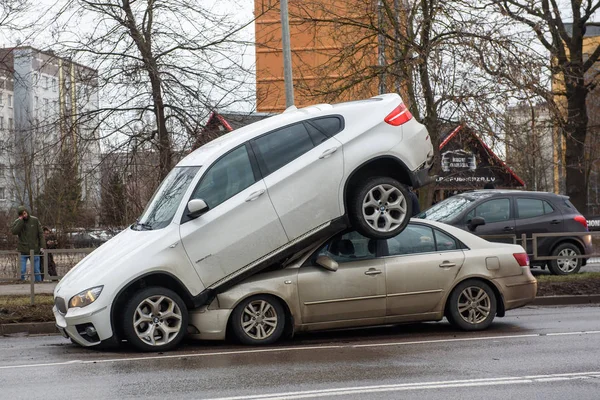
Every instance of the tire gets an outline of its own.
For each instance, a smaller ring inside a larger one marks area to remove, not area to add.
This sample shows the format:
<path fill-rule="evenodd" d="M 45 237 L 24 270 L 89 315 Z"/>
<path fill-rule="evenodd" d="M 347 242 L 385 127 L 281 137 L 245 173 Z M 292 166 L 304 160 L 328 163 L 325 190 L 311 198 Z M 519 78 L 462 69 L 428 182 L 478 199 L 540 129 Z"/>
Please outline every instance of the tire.
<path fill-rule="evenodd" d="M 186 305 L 178 294 L 169 289 L 161 287 L 148 287 L 135 293 L 127 303 L 123 315 L 122 324 L 124 335 L 128 342 L 139 350 L 147 352 L 169 351 L 178 346 L 187 332 L 188 320 L 188 311 Z"/>
<path fill-rule="evenodd" d="M 574 258 L 570 259 L 556 259 L 548 261 L 548 267 L 550 272 L 555 275 L 565 275 L 578 273 L 583 263 L 583 258 Z M 580 249 L 575 245 L 571 243 L 564 243 L 557 246 L 552 252 L 552 256 L 580 256 L 582 253 Z"/>
<path fill-rule="evenodd" d="M 236 306 L 232 314 L 231 325 L 233 334 L 241 343 L 249 345 L 267 345 L 276 342 L 281 336 L 285 328 L 286 316 L 284 309 L 279 300 L 271 296 L 263 295 L 257 295 L 246 299 Z"/>
<path fill-rule="evenodd" d="M 481 281 L 475 280 L 468 280 L 461 283 L 454 289 L 449 298 L 447 308 L 446 316 L 450 323 L 461 330 L 470 331 L 475 331 L 487 329 L 493 321 L 497 310 L 497 300 L 494 292 L 489 285 Z M 470 304 L 471 299 L 479 299 Z"/>
<path fill-rule="evenodd" d="M 347 202 L 349 208 L 348 213 L 352 227 L 361 234 L 371 239 L 388 239 L 397 235 L 405 229 L 412 215 L 412 204 L 407 188 L 392 177 L 371 177 L 360 183 L 354 187 Z"/>

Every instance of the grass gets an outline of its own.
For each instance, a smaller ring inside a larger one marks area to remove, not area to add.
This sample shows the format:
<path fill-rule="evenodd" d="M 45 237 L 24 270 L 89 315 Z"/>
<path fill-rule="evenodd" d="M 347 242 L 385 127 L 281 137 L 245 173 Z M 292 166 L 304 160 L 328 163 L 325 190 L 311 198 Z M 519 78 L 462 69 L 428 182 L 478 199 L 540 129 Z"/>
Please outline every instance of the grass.
<path fill-rule="evenodd" d="M 594 279 L 600 279 L 600 272 L 586 272 L 570 275 L 540 275 L 536 276 L 537 282 L 574 282 L 587 280 Z"/>
<path fill-rule="evenodd" d="M 35 305 L 30 305 L 30 296 L 0 296 L 0 324 L 11 323 L 38 322 L 44 322 L 53 321 L 54 317 L 52 311 L 53 295 L 35 295 Z"/>

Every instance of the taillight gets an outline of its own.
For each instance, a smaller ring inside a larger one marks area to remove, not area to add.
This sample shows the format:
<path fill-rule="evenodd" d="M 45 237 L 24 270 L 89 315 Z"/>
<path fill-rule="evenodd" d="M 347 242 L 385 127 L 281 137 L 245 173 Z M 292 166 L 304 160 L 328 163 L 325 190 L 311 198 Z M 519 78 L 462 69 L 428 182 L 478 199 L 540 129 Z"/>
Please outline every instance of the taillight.
<path fill-rule="evenodd" d="M 529 258 L 527 254 L 525 253 L 514 253 L 513 255 L 515 259 L 521 267 L 525 266 L 529 266 Z"/>
<path fill-rule="evenodd" d="M 394 126 L 399 126 L 407 122 L 412 119 L 412 115 L 405 105 L 402 103 L 397 107 L 389 114 L 388 114 L 384 120 L 387 123 Z"/>
<path fill-rule="evenodd" d="M 587 231 L 588 229 L 588 225 L 587 221 L 585 217 L 581 215 L 577 215 L 579 216 L 574 217 L 574 220 L 579 223 L 583 225 Z"/>

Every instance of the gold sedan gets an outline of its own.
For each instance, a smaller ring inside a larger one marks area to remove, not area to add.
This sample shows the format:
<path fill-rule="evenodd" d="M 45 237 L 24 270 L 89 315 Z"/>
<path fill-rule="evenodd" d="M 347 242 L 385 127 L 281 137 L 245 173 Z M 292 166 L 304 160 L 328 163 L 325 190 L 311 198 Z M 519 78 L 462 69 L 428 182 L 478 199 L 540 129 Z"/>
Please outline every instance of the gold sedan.
<path fill-rule="evenodd" d="M 450 323 L 462 330 L 482 330 L 490 326 L 495 316 L 502 317 L 506 311 L 529 304 L 535 297 L 538 283 L 530 271 L 528 257 L 521 246 L 490 242 L 457 228 L 437 222 L 413 219 L 406 229 L 397 236 L 387 240 L 368 239 L 354 231 L 341 233 L 304 251 L 286 263 L 256 275 L 218 295 L 210 305 L 190 313 L 191 336 L 198 339 L 217 340 L 225 339 L 228 330 L 242 343 L 254 345 L 273 343 L 284 334 L 305 331 L 422 321 L 440 321 L 445 316 Z"/>

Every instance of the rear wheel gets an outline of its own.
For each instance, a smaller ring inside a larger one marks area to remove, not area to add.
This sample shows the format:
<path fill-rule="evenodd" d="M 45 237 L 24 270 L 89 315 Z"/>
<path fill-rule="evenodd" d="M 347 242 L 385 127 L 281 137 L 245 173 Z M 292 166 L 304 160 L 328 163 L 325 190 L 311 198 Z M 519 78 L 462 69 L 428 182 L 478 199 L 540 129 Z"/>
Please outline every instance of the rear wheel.
<path fill-rule="evenodd" d="M 583 263 L 583 258 L 574 258 L 582 254 L 580 249 L 575 245 L 571 243 L 563 243 L 555 248 L 552 253 L 552 256 L 565 257 L 557 259 L 551 260 L 548 264 L 550 272 L 555 275 L 565 275 L 578 273 Z"/>
<path fill-rule="evenodd" d="M 349 216 L 353 228 L 366 237 L 373 239 L 387 239 L 395 236 L 404 230 L 409 221 L 412 214 L 412 205 L 407 188 L 392 177 L 371 177 L 356 185 L 348 200 Z"/>
<path fill-rule="evenodd" d="M 125 308 L 122 321 L 124 334 L 128 342 L 142 351 L 167 351 L 176 347 L 182 340 L 186 333 L 188 322 L 188 311 L 186 305 L 178 294 L 169 289 L 161 287 L 149 287 L 139 291 L 130 299 Z"/>
<path fill-rule="evenodd" d="M 234 335 L 241 343 L 252 345 L 264 345 L 273 343 L 279 339 L 284 331 L 285 323 L 285 311 L 279 300 L 271 296 L 261 295 L 257 295 L 244 300 L 235 308 L 232 314 L 231 324 Z"/>
<path fill-rule="evenodd" d="M 461 283 L 455 288 L 450 296 L 446 314 L 447 318 L 451 324 L 463 330 L 470 331 L 482 330 L 488 328 L 492 322 L 496 314 L 497 306 L 497 300 L 495 294 L 488 284 L 477 280 L 468 280 Z"/>

